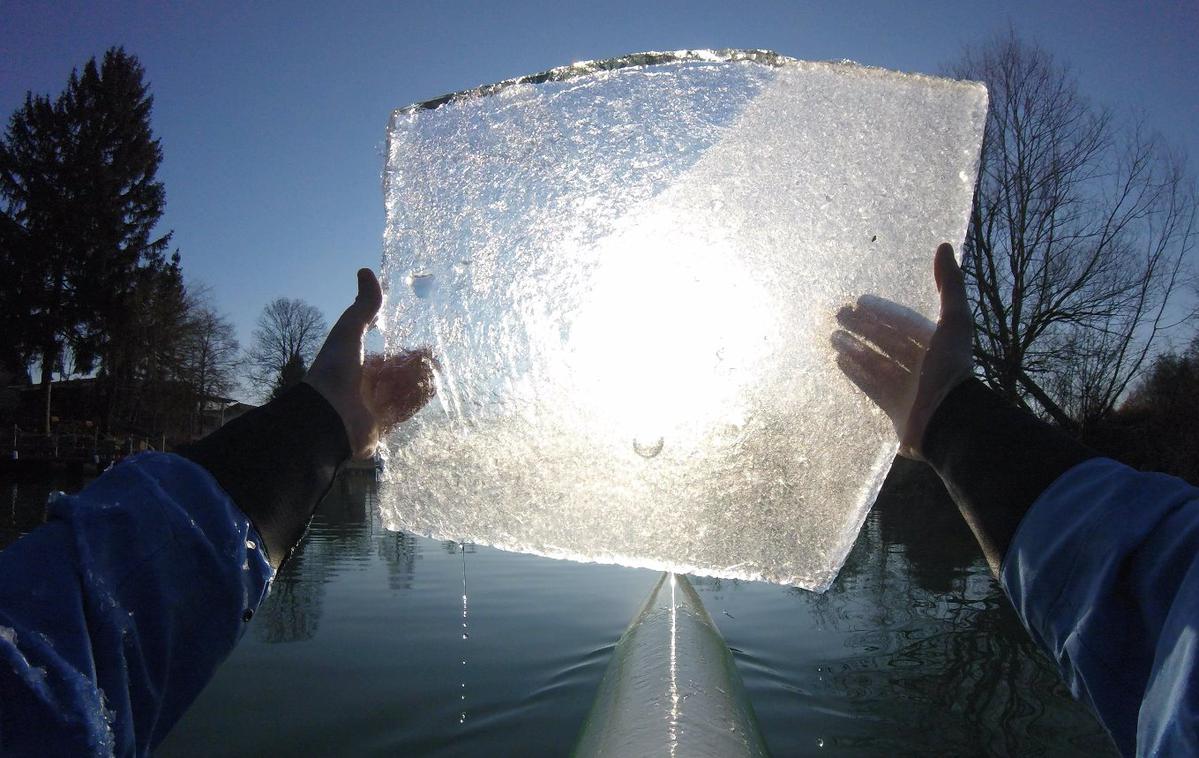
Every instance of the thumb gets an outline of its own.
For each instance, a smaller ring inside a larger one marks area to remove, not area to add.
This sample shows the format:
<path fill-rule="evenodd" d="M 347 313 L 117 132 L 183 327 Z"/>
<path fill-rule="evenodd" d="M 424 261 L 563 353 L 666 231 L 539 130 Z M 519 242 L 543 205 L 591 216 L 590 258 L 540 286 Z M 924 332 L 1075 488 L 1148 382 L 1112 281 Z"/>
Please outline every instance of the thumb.
<path fill-rule="evenodd" d="M 380 285 L 373 271 L 368 268 L 362 268 L 357 272 L 358 288 L 356 299 L 343 313 L 329 335 L 341 339 L 359 339 L 376 316 L 382 304 L 382 294 Z"/>
<path fill-rule="evenodd" d="M 940 296 L 940 323 L 944 324 L 951 323 L 956 324 L 969 323 L 971 315 L 963 274 L 956 260 L 953 247 L 948 243 L 942 243 L 936 250 L 934 262 L 934 277 Z"/>

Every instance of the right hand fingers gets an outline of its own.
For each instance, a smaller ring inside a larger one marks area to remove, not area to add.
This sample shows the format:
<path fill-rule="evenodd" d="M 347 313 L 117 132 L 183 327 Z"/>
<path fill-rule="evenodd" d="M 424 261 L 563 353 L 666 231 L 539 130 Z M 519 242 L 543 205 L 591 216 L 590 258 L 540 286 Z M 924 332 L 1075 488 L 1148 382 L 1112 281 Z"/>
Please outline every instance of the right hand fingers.
<path fill-rule="evenodd" d="M 941 299 L 940 323 L 944 325 L 963 326 L 969 328 L 972 322 L 972 316 L 966 289 L 963 273 L 957 262 L 952 245 L 943 242 L 937 248 L 934 260 L 934 277 Z"/>
<path fill-rule="evenodd" d="M 935 328 L 933 324 L 916 312 L 881 298 L 866 295 L 860 298 L 856 305 L 843 307 L 837 314 L 837 320 L 847 330 L 877 346 L 880 350 L 909 370 L 913 370 L 919 363 Z"/>
<path fill-rule="evenodd" d="M 841 329 L 832 334 L 831 341 L 837 354 L 837 363 L 842 372 L 891 418 L 898 434 L 902 437 L 902 426 L 910 406 L 914 370 L 918 370 L 918 366 L 906 367 L 896 360 L 881 353 L 854 335 Z"/>

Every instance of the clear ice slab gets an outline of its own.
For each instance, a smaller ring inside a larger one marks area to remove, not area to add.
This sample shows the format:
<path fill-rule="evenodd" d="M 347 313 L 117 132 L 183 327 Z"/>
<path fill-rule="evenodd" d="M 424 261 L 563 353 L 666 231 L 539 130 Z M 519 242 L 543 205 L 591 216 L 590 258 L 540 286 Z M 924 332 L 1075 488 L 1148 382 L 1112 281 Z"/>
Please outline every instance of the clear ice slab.
<path fill-rule="evenodd" d="M 982 85 L 839 63 L 800 61 L 761 51 L 647 53 L 565 67 L 403 108 L 392 114 L 385 171 L 384 308 L 380 321 L 388 352 L 426 344 L 440 359 L 435 400 L 387 438 L 380 509 L 385 527 L 554 557 L 826 589 L 842 564 L 898 449 L 889 421 L 837 368 L 829 341 L 838 308 L 869 292 L 936 317 L 931 253 L 941 240 L 961 245 L 969 213 L 986 108 Z"/>

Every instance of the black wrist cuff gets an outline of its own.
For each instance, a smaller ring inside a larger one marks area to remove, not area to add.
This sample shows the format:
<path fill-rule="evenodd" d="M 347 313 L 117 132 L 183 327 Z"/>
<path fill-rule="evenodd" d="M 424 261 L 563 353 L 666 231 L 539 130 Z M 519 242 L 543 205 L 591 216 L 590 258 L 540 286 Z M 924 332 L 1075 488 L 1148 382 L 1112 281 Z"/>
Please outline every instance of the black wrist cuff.
<path fill-rule="evenodd" d="M 984 534 L 999 557 L 1004 556 L 1020 521 L 1033 502 L 1060 476 L 1075 465 L 1098 455 L 1060 430 L 1043 422 L 1027 412 L 1010 404 L 978 380 L 971 378 L 959 385 L 943 400 L 926 429 L 921 451 L 936 470 L 982 541 Z"/>
<path fill-rule="evenodd" d="M 253 523 L 263 540 L 271 565 L 281 565 L 301 538 L 317 505 L 328 490 L 340 466 L 350 457 L 351 451 L 342 420 L 334 408 L 310 385 L 301 382 L 272 401 L 229 422 L 208 436 L 179 450 L 179 454 L 206 468 Z"/>

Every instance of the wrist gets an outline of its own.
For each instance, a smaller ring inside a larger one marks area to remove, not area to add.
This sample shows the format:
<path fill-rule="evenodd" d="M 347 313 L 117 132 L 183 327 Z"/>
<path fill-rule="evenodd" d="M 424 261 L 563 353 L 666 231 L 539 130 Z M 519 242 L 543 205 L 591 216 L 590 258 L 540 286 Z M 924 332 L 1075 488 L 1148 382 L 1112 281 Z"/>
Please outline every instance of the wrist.
<path fill-rule="evenodd" d="M 337 411 L 315 387 L 302 382 L 265 405 L 231 421 L 210 435 L 179 450 L 181 454 L 206 468 L 260 532 L 272 565 L 278 567 L 301 537 L 316 506 L 331 484 L 341 464 L 350 457 L 350 448 L 345 428 Z"/>
<path fill-rule="evenodd" d="M 918 402 L 919 411 L 914 410 L 908 428 L 912 430 L 909 441 L 905 445 L 911 457 L 927 462 L 926 445 L 930 429 L 934 426 L 934 422 L 949 396 L 968 382 L 974 379 L 972 371 L 964 371 L 947 381 L 941 382 L 937 390 Z"/>

